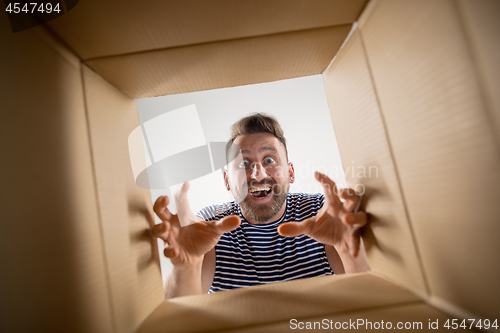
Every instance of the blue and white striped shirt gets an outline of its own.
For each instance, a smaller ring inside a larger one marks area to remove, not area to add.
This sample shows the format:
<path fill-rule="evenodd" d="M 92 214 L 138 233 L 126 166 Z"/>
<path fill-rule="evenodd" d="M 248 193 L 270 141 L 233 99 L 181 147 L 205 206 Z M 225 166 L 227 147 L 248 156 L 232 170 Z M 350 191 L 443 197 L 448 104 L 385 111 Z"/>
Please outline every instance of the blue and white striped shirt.
<path fill-rule="evenodd" d="M 240 207 L 235 201 L 219 205 L 215 205 L 204 208 L 197 215 L 207 221 L 218 220 L 226 216 L 237 215 L 241 218 L 241 225 L 234 230 L 223 234 L 215 247 L 216 257 L 216 265 L 214 278 L 209 293 L 254 285 L 333 274 L 326 256 L 324 245 L 304 235 L 293 237 L 284 237 L 278 234 L 277 227 L 283 223 L 292 221 L 299 222 L 316 215 L 324 202 L 324 196 L 320 194 L 288 193 L 286 210 L 282 217 L 272 223 L 264 224 L 251 224 L 244 219 Z"/>

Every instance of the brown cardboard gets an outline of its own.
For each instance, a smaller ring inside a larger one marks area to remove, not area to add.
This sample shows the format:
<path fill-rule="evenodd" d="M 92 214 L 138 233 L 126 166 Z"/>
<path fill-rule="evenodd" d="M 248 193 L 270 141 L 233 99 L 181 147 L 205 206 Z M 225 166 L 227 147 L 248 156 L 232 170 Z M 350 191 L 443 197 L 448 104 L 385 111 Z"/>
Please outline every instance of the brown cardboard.
<path fill-rule="evenodd" d="M 370 229 L 365 232 L 365 242 L 372 270 L 423 295 L 427 294 L 424 277 L 419 259 L 419 254 L 414 241 L 397 173 L 394 165 L 390 142 L 386 135 L 385 123 L 381 116 L 380 110 L 360 36 L 360 31 L 356 30 L 323 76 L 327 98 L 347 180 L 350 187 L 365 192 L 366 211 L 370 212 Z"/>
<path fill-rule="evenodd" d="M 67 42 L 70 48 L 84 60 L 169 48 L 275 34 L 280 33 L 349 24 L 355 22 L 368 0 L 318 0 L 312 1 L 290 0 L 250 0 L 243 1 L 221 0 L 190 0 L 156 1 L 140 4 L 135 1 L 109 1 L 87 0 L 80 2 L 76 8 L 62 17 L 49 23 L 50 29 Z"/>
<path fill-rule="evenodd" d="M 332 27 L 293 32 L 197 45 L 91 60 L 87 62 L 96 72 L 132 98 L 141 98 L 258 83 L 318 74 L 324 71 L 341 46 L 351 29 L 351 24 Z"/>
<path fill-rule="evenodd" d="M 366 22 L 372 14 L 372 13 L 377 6 L 379 4 L 380 0 L 370 0 L 367 4 L 356 22 L 356 24 L 359 29 L 363 29 L 365 25 Z"/>
<path fill-rule="evenodd" d="M 250 325 L 262 325 L 282 321 L 287 321 L 293 318 L 302 318 L 367 309 L 373 307 L 384 307 L 408 304 L 422 303 L 419 298 L 406 290 L 371 273 L 364 273 L 349 276 L 343 275 L 303 279 L 234 290 L 235 291 L 176 298 L 168 300 L 159 306 L 141 327 L 139 333 L 147 333 L 173 331 L 178 332 L 200 332 L 208 330 L 230 330 Z"/>
<path fill-rule="evenodd" d="M 312 322 L 311 326 L 316 322 L 323 323 L 324 319 L 328 322 L 327 326 L 321 326 L 318 324 L 316 331 L 325 330 L 335 330 L 340 331 L 356 329 L 365 332 L 378 332 L 388 330 L 388 321 L 393 329 L 398 329 L 398 323 L 402 327 L 401 331 L 419 331 L 448 332 L 451 330 L 443 327 L 447 320 L 453 318 L 423 303 L 411 303 L 409 304 L 384 306 L 365 309 L 338 314 L 330 314 L 299 319 L 307 326 L 306 322 Z M 261 333 L 288 332 L 292 331 L 292 327 L 296 327 L 294 330 L 300 330 L 295 325 L 295 321 L 293 326 L 290 321 L 293 318 L 289 318 L 281 322 L 259 325 L 253 325 L 245 328 L 220 331 L 221 332 L 251 333 L 256 332 Z M 434 323 L 437 322 L 439 329 L 429 329 L 429 322 Z M 359 327 L 354 325 L 358 319 L 365 321 Z M 335 329 L 335 324 L 340 325 Z M 407 330 L 404 325 L 409 325 Z M 383 330 L 379 327 L 386 328 Z"/>
<path fill-rule="evenodd" d="M 149 194 L 134 184 L 127 148 L 127 136 L 139 124 L 133 98 L 225 87 L 324 73 L 366 1 L 296 1 L 238 2 L 214 11 L 224 1 L 160 2 L 146 7 L 131 1 L 103 2 L 88 0 L 49 25 L 54 37 L 42 27 L 11 34 L 5 15 L 0 20 L 2 84 L 2 167 L 3 175 L 0 269 L 0 331 L 122 332 L 168 330 L 289 330 L 289 318 L 373 318 L 377 320 L 411 320 L 446 319 L 434 306 L 456 317 L 497 319 L 500 312 L 500 267 L 495 256 L 499 253 L 500 179 L 498 97 L 498 2 L 464 0 L 418 1 L 382 0 L 369 3 L 358 28 L 324 75 L 325 85 L 345 167 L 352 160 L 366 166 L 377 164 L 381 179 L 354 180 L 367 185 L 367 210 L 375 219 L 365 239 L 374 273 L 317 278 L 164 301 L 155 244 L 147 231 L 153 220 Z M 168 6 L 176 6 L 175 17 L 164 15 Z M 237 29 L 226 29 L 239 21 Z"/>
<path fill-rule="evenodd" d="M 413 2 L 388 0 L 379 2 L 361 31 L 387 132 L 394 156 L 394 163 L 399 175 L 411 224 L 414 231 L 431 295 L 472 313 L 487 318 L 497 317 L 500 311 L 498 282 L 500 278 L 500 269 L 497 258 L 500 248 L 497 235 L 500 231 L 498 220 L 500 213 L 500 160 L 488 113 L 486 109 L 470 49 L 475 46 L 469 44 L 463 33 L 461 20 L 454 1 L 425 1 Z"/>
<path fill-rule="evenodd" d="M 68 52 L 59 52 L 65 48 L 56 42 L 42 29 L 37 28 L 12 34 L 5 14 L 0 16 L 0 69 L 2 81 L 0 92 L 2 107 L 0 126 L 2 188 L 0 196 L 1 207 L 0 239 L 0 332 L 111 332 L 113 328 L 100 229 L 84 103 L 80 61 Z"/>
<path fill-rule="evenodd" d="M 500 152 L 500 93 L 500 66 L 497 65 L 500 58 L 500 44 L 493 42 L 500 40 L 500 2 L 493 0 L 488 0 L 479 2 L 471 0 L 461 0 L 456 2 L 458 9 L 458 14 L 461 20 L 474 64 L 478 77 L 486 109 L 492 122 L 491 126 L 497 141 L 497 148 Z"/>
<path fill-rule="evenodd" d="M 157 241 L 150 236 L 149 228 L 154 224 L 150 195 L 148 190 L 136 186 L 130 162 L 127 136 L 139 125 L 138 113 L 134 102 L 84 65 L 83 76 L 87 110 L 99 209 L 109 283 L 109 290 L 112 302 L 113 316 L 117 332 L 129 332 L 135 330 L 139 325 L 164 299 L 158 257 Z"/>

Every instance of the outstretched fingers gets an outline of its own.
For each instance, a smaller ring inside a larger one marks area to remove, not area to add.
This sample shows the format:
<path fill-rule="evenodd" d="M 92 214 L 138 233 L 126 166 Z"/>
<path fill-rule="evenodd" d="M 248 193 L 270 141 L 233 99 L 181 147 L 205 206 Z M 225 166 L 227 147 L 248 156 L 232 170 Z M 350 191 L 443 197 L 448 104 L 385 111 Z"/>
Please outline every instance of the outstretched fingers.
<path fill-rule="evenodd" d="M 168 222 L 163 222 L 152 227 L 152 232 L 154 236 L 160 238 L 165 242 L 165 246 L 164 253 L 166 257 L 171 258 L 176 256 L 176 242 L 172 234 L 172 225 Z"/>
<path fill-rule="evenodd" d="M 152 227 L 151 229 L 153 236 L 157 237 L 165 241 L 167 240 L 171 226 L 169 222 L 162 222 L 161 224 L 157 224 Z"/>
<path fill-rule="evenodd" d="M 366 225 L 368 221 L 367 213 L 361 211 L 354 213 L 347 213 L 342 216 L 343 223 L 350 226 L 350 235 L 348 235 L 347 244 L 348 242 L 349 254 L 356 258 L 359 252 L 361 238 L 360 235 L 360 228 Z"/>
<path fill-rule="evenodd" d="M 240 225 L 241 221 L 239 217 L 235 215 L 232 215 L 219 220 L 214 223 L 214 227 L 217 233 L 220 233 L 221 235 L 226 232 L 232 231 Z"/>
<path fill-rule="evenodd" d="M 167 243 L 166 242 L 166 246 L 163 252 L 164 252 L 165 257 L 171 259 L 177 256 L 178 252 L 177 248 L 172 246 L 171 244 Z"/>
<path fill-rule="evenodd" d="M 167 207 L 169 203 L 169 198 L 166 196 L 160 196 L 155 202 L 153 206 L 153 210 L 162 221 L 169 221 L 172 215 L 168 209 Z"/>
<path fill-rule="evenodd" d="M 174 195 L 174 199 L 177 210 L 177 214 L 176 216 L 180 226 L 184 227 L 195 223 L 203 221 L 200 217 L 196 216 L 191 210 L 187 196 L 187 193 L 189 189 L 189 182 L 184 182 L 180 187 L 178 191 Z"/>
<path fill-rule="evenodd" d="M 343 188 L 345 189 L 340 189 L 338 192 L 339 197 L 344 200 L 343 204 L 345 209 L 350 212 L 356 212 L 359 208 L 361 203 L 362 197 L 356 193 L 354 189 L 348 188 Z"/>
<path fill-rule="evenodd" d="M 299 235 L 304 234 L 308 235 L 311 231 L 316 217 L 312 217 L 300 222 L 290 222 L 282 224 L 278 228 L 278 233 L 283 236 L 288 237 L 295 237 Z"/>
<path fill-rule="evenodd" d="M 325 195 L 326 204 L 328 205 L 332 205 L 333 207 L 338 208 L 342 206 L 342 203 L 337 195 L 337 188 L 335 182 L 333 181 L 327 176 L 319 172 L 315 172 L 315 176 L 317 180 L 321 183 L 324 189 Z"/>
<path fill-rule="evenodd" d="M 187 193 L 189 189 L 189 184 L 188 182 L 184 182 L 180 187 L 178 191 L 174 196 L 174 199 L 177 210 L 177 216 L 178 214 L 180 220 L 191 217 L 193 214 L 190 208 L 187 196 Z"/>
<path fill-rule="evenodd" d="M 355 230 L 359 229 L 367 224 L 368 220 L 367 214 L 362 211 L 358 211 L 360 212 L 352 213 L 346 213 L 342 215 L 342 221 L 347 225 L 351 226 Z"/>
<path fill-rule="evenodd" d="M 178 244 L 176 238 L 177 236 L 178 238 L 178 233 L 175 232 L 172 227 L 170 223 L 166 222 L 167 228 L 167 235 L 166 239 L 163 239 L 165 243 L 164 254 L 166 257 L 171 259 L 177 256 L 179 251 L 178 248 Z"/>

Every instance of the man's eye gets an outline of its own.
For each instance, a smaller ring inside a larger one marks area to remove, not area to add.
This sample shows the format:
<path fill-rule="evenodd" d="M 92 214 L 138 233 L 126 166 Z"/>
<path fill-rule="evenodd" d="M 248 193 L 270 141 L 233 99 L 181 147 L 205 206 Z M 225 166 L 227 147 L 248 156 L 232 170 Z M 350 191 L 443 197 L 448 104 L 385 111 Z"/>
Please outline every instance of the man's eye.
<path fill-rule="evenodd" d="M 240 163 L 240 167 L 247 167 L 249 164 L 248 160 L 244 160 Z"/>
<path fill-rule="evenodd" d="M 274 159 L 271 157 L 267 157 L 264 159 L 265 163 L 269 164 L 274 162 Z"/>

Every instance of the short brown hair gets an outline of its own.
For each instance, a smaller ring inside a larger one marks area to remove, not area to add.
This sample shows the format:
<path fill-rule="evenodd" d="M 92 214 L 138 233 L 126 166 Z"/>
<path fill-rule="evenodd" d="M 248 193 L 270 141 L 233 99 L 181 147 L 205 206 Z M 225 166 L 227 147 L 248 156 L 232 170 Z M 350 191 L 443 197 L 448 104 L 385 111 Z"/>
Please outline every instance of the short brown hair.
<path fill-rule="evenodd" d="M 275 117 L 262 113 L 254 113 L 241 119 L 234 124 L 231 129 L 231 137 L 226 146 L 226 160 L 229 164 L 228 154 L 231 147 L 237 137 L 241 135 L 246 135 L 262 133 L 269 133 L 276 137 L 283 145 L 285 149 L 287 159 L 288 161 L 288 155 L 285 136 L 279 123 Z"/>

